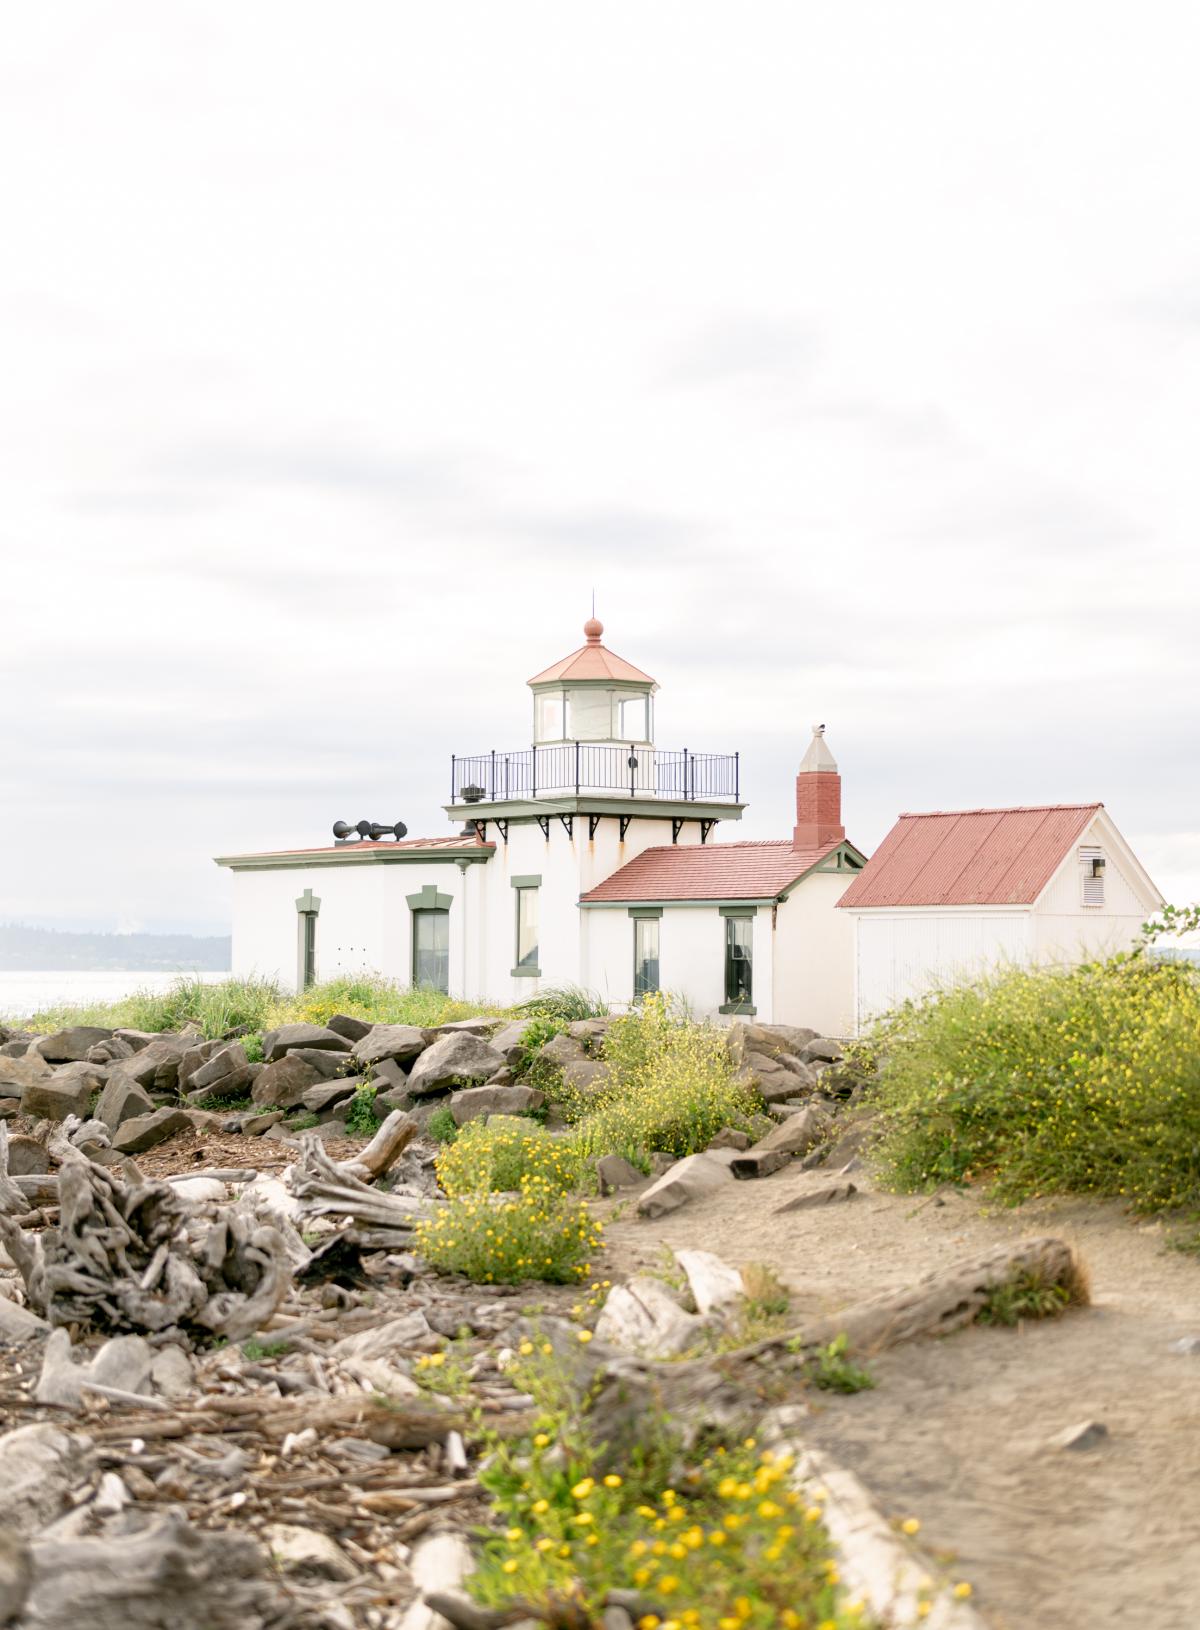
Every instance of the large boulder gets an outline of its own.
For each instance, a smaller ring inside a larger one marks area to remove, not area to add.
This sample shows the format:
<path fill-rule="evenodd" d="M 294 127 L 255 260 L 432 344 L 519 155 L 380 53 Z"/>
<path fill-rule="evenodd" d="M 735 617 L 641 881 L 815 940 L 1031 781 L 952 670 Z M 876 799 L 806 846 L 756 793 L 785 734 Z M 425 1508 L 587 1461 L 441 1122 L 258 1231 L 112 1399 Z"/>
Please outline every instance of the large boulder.
<path fill-rule="evenodd" d="M 336 1080 L 323 1080 L 305 1090 L 301 1100 L 302 1107 L 308 1112 L 320 1114 L 348 1101 L 363 1084 L 363 1077 L 349 1077 Z"/>
<path fill-rule="evenodd" d="M 301 1104 L 306 1091 L 323 1079 L 312 1067 L 301 1059 L 283 1055 L 267 1065 L 257 1076 L 251 1088 L 251 1096 L 254 1103 L 264 1108 L 291 1108 Z"/>
<path fill-rule="evenodd" d="M 423 1095 L 453 1087 L 485 1081 L 504 1066 L 504 1059 L 495 1049 L 469 1032 L 457 1031 L 442 1036 L 422 1053 L 413 1065 L 407 1080 L 408 1091 L 415 1095 Z"/>
<path fill-rule="evenodd" d="M 87 1119 L 93 1095 L 102 1089 L 103 1080 L 90 1065 L 78 1063 L 61 1068 L 50 1077 L 32 1081 L 21 1091 L 22 1114 L 30 1117 L 61 1121 L 72 1115 Z"/>
<path fill-rule="evenodd" d="M 274 1062 L 296 1048 L 317 1048 L 345 1052 L 350 1051 L 351 1043 L 346 1037 L 326 1027 L 305 1023 L 287 1024 L 265 1033 L 262 1039 L 264 1060 L 268 1063 Z"/>
<path fill-rule="evenodd" d="M 193 1088 L 192 1077 L 200 1068 L 228 1044 L 219 1038 L 197 1042 L 184 1052 L 177 1067 L 177 1086 L 181 1094 Z"/>
<path fill-rule="evenodd" d="M 135 1117 L 126 1121 L 114 1135 L 112 1146 L 119 1154 L 133 1155 L 145 1152 L 182 1131 L 190 1130 L 194 1122 L 186 1111 L 173 1106 L 165 1106 L 149 1114 Z"/>
<path fill-rule="evenodd" d="M 787 1164 L 797 1155 L 803 1155 L 828 1140 L 833 1124 L 827 1111 L 813 1105 L 787 1118 L 749 1150 L 734 1157 L 732 1165 L 733 1176 L 743 1179 L 765 1176 Z"/>
<path fill-rule="evenodd" d="M 568 1065 L 585 1059 L 587 1055 L 582 1043 L 566 1033 L 562 1033 L 553 1037 L 540 1048 L 537 1055 L 538 1060 L 562 1070 Z"/>
<path fill-rule="evenodd" d="M 563 1085 L 584 1094 L 598 1092 L 608 1083 L 608 1066 L 601 1060 L 589 1056 L 571 1061 L 562 1068 L 561 1077 Z"/>
<path fill-rule="evenodd" d="M 291 1050 L 287 1056 L 298 1059 L 309 1066 L 324 1080 L 330 1080 L 348 1075 L 355 1067 L 352 1054 L 317 1048 L 298 1048 Z"/>
<path fill-rule="evenodd" d="M 70 1505 L 71 1494 L 91 1471 L 94 1463 L 93 1445 L 88 1438 L 72 1436 L 48 1421 L 16 1428 L 0 1437 L 0 1532 L 29 1537 L 55 1518 Z"/>
<path fill-rule="evenodd" d="M 807 1096 L 816 1088 L 818 1073 L 793 1055 L 782 1053 L 772 1057 L 748 1051 L 736 1078 L 739 1083 L 757 1092 L 764 1102 L 773 1103 L 789 1098 Z"/>
<path fill-rule="evenodd" d="M 95 1111 L 96 1118 L 104 1122 L 111 1133 L 115 1133 L 120 1126 L 134 1117 L 150 1114 L 154 1108 L 153 1102 L 143 1089 L 123 1076 L 109 1079 L 104 1088 Z"/>
<path fill-rule="evenodd" d="M 507 1064 L 511 1066 L 519 1063 L 524 1053 L 524 1037 L 533 1019 L 527 1018 L 505 1024 L 490 1040 L 490 1045 L 502 1054 Z"/>
<path fill-rule="evenodd" d="M 404 1063 L 414 1061 L 429 1045 L 429 1033 L 417 1026 L 402 1024 L 376 1024 L 369 1029 L 366 1035 L 355 1041 L 353 1046 L 354 1058 L 360 1066 L 375 1065 L 386 1060 Z"/>
<path fill-rule="evenodd" d="M 184 1057 L 196 1044 L 199 1039 L 195 1034 L 164 1033 L 152 1039 L 128 1058 L 117 1061 L 111 1068 L 111 1073 L 118 1073 L 149 1091 L 170 1092 L 178 1089 L 179 1067 Z M 125 1033 L 122 1039 L 129 1039 L 131 1033 Z"/>
<path fill-rule="evenodd" d="M 837 1038 L 818 1037 L 809 1041 L 801 1050 L 799 1056 L 805 1063 L 835 1063 L 843 1057 L 845 1050 L 845 1043 Z"/>
<path fill-rule="evenodd" d="M 372 1023 L 350 1015 L 336 1014 L 328 1020 L 326 1028 L 343 1037 L 353 1044 L 368 1034 L 373 1027 Z"/>
<path fill-rule="evenodd" d="M 7 1095 L 20 1094 L 27 1086 L 36 1082 L 49 1079 L 52 1073 L 52 1067 L 38 1055 L 17 1057 L 0 1057 L 0 1094 Z"/>
<path fill-rule="evenodd" d="M 714 1191 L 732 1181 L 730 1167 L 736 1153 L 730 1149 L 695 1154 L 676 1162 L 641 1195 L 637 1209 L 640 1216 L 652 1218 L 667 1214 L 691 1200 Z"/>
<path fill-rule="evenodd" d="M 571 1022 L 566 1032 L 571 1038 L 580 1042 L 590 1051 L 595 1053 L 601 1050 L 610 1022 L 607 1018 L 590 1018 Z"/>
<path fill-rule="evenodd" d="M 73 1026 L 42 1037 L 33 1043 L 31 1049 L 51 1063 L 65 1063 L 85 1061 L 89 1051 L 94 1045 L 110 1040 L 114 1033 L 110 1028 L 87 1026 Z"/>
<path fill-rule="evenodd" d="M 211 1098 L 223 1101 L 229 1101 L 245 1096 L 253 1079 L 253 1073 L 243 1046 L 237 1041 L 222 1047 L 194 1069 L 187 1083 L 189 1090 L 189 1100 Z"/>
<path fill-rule="evenodd" d="M 434 1035 L 439 1036 L 449 1034 L 464 1033 L 486 1038 L 498 1027 L 500 1020 L 480 1015 L 456 1021 L 450 1021 L 435 1028 Z"/>
<path fill-rule="evenodd" d="M 676 1357 L 695 1344 L 710 1327 L 708 1321 L 684 1311 L 661 1280 L 646 1276 L 636 1276 L 627 1282 L 611 1289 L 598 1319 L 594 1332 L 598 1341 L 656 1359 Z"/>
<path fill-rule="evenodd" d="M 461 1126 L 474 1119 L 492 1114 L 509 1115 L 527 1114 L 543 1107 L 545 1100 L 544 1094 L 526 1086 L 485 1084 L 455 1092 L 450 1100 L 450 1108 L 456 1124 Z"/>

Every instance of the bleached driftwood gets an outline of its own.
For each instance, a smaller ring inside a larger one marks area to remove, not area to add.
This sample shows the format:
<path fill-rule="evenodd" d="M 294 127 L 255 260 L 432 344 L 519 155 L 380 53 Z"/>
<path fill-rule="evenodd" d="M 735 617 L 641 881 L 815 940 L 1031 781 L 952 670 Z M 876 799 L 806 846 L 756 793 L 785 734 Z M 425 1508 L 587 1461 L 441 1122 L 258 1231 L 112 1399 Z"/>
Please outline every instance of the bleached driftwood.
<path fill-rule="evenodd" d="M 396 1109 L 388 1115 L 368 1144 L 350 1161 L 341 1163 L 342 1170 L 365 1181 L 375 1181 L 386 1172 L 416 1135 L 419 1129 L 415 1118 Z"/>
<path fill-rule="evenodd" d="M 359 1159 L 344 1163 L 335 1162 L 315 1135 L 302 1135 L 300 1158 L 283 1173 L 286 1186 L 300 1201 L 305 1215 L 341 1215 L 351 1217 L 358 1224 L 407 1231 L 428 1209 L 422 1200 L 374 1189 L 355 1168 L 369 1169 L 363 1157 L 379 1144 L 371 1163 L 385 1171 L 415 1133 L 416 1127 L 410 1117 L 394 1111 Z"/>
<path fill-rule="evenodd" d="M 55 1325 L 77 1322 L 107 1329 L 220 1335 L 237 1342 L 254 1333 L 276 1311 L 290 1284 L 285 1252 L 277 1231 L 230 1209 L 209 1225 L 199 1221 L 195 1210 L 167 1184 L 148 1180 L 129 1185 L 111 1169 L 99 1167 L 71 1148 L 65 1152 L 59 1179 L 60 1223 L 39 1236 L 25 1232 L 10 1217 L 0 1216 L 0 1239 L 23 1277 L 30 1305 Z"/>

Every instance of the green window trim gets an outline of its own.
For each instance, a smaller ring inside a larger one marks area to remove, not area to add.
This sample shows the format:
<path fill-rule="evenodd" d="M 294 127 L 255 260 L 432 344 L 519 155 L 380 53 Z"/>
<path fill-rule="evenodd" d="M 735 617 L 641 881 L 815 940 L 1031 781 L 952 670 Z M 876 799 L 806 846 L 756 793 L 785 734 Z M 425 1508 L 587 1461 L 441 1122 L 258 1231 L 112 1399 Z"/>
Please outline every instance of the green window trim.
<path fill-rule="evenodd" d="M 524 967 L 515 967 L 510 970 L 511 976 L 517 978 L 541 978 L 541 972 L 540 967 L 528 966 Z"/>
<path fill-rule="evenodd" d="M 726 1003 L 717 1008 L 720 1015 L 741 1015 L 752 1016 L 756 1015 L 757 1010 L 754 1005 L 741 1003 Z"/>
<path fill-rule="evenodd" d="M 662 919 L 664 907 L 658 906 L 646 906 L 644 907 L 628 907 L 628 916 L 632 919 Z"/>
<path fill-rule="evenodd" d="M 720 916 L 727 918 L 732 917 L 744 917 L 751 918 L 757 915 L 758 905 L 734 904 L 722 905 L 718 908 Z"/>
<path fill-rule="evenodd" d="M 540 888 L 542 884 L 542 874 L 528 874 L 526 875 L 515 875 L 510 878 L 510 884 L 514 889 L 529 888 Z"/>
<path fill-rule="evenodd" d="M 426 884 L 419 893 L 406 896 L 406 900 L 410 910 L 436 910 L 449 911 L 454 903 L 453 896 L 440 893 L 434 884 Z"/>

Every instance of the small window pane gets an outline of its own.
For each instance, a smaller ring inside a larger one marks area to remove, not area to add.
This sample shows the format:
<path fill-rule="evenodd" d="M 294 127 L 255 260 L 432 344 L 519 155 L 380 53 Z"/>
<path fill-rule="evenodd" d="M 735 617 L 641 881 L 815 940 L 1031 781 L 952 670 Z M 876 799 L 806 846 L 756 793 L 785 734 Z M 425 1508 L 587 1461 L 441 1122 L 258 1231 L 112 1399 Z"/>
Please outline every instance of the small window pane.
<path fill-rule="evenodd" d="M 561 692 L 540 694 L 537 699 L 537 739 L 541 741 L 562 739 L 564 732 L 563 697 Z"/>
<path fill-rule="evenodd" d="M 413 913 L 413 983 L 417 988 L 428 988 L 448 995 L 449 955 L 449 912 L 442 910 L 418 910 Z"/>
<path fill-rule="evenodd" d="M 750 1004 L 752 1000 L 752 955 L 753 919 L 749 917 L 729 917 L 725 919 L 726 927 L 725 987 L 727 1004 Z"/>
<path fill-rule="evenodd" d="M 538 890 L 534 888 L 519 888 L 517 892 L 517 967 L 538 967 Z"/>
<path fill-rule="evenodd" d="M 618 732 L 620 739 L 632 742 L 648 740 L 647 719 L 647 699 L 644 695 L 630 698 L 623 698 L 619 704 L 619 728 Z"/>
<path fill-rule="evenodd" d="M 660 989 L 659 956 L 659 940 L 660 922 L 656 919 L 635 919 L 634 926 L 635 956 L 634 985 L 634 996 L 635 1000 Z"/>

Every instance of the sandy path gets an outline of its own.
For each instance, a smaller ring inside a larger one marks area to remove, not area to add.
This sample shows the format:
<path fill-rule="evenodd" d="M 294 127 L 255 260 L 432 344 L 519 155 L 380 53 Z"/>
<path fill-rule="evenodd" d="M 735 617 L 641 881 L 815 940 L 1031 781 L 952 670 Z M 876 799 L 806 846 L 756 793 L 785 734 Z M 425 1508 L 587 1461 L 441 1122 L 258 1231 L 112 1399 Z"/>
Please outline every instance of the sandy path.
<path fill-rule="evenodd" d="M 872 1364 L 878 1389 L 848 1398 L 814 1393 L 810 1438 L 860 1475 L 889 1515 L 919 1517 L 926 1549 L 975 1586 L 977 1605 L 996 1630 L 1104 1630 L 1109 1627 L 1193 1630 L 1200 1624 L 1200 1358 L 1169 1353 L 1171 1340 L 1200 1331 L 1200 1262 L 1165 1250 L 1158 1225 L 1135 1226 L 1114 1206 L 1062 1201 L 986 1213 L 974 1198 L 949 1195 L 944 1204 L 875 1192 L 860 1172 L 853 1175 L 863 1192 L 852 1203 L 778 1217 L 774 1207 L 829 1177 L 790 1171 L 760 1183 L 738 1184 L 655 1223 L 632 1221 L 632 1209 L 609 1228 L 608 1276 L 659 1267 L 665 1246 L 702 1246 L 737 1264 L 767 1261 L 786 1279 L 798 1313 L 830 1311 L 869 1294 L 907 1284 L 932 1268 L 1009 1238 L 1052 1232 L 1076 1242 L 1092 1274 L 1093 1307 L 1015 1331 L 978 1328 L 882 1353 Z M 1087 1453 L 1048 1450 L 1049 1436 L 1088 1417 L 1104 1421 L 1111 1435 L 1104 1447 Z"/>

